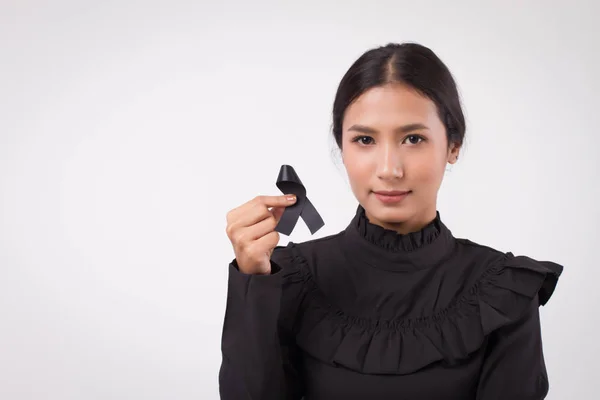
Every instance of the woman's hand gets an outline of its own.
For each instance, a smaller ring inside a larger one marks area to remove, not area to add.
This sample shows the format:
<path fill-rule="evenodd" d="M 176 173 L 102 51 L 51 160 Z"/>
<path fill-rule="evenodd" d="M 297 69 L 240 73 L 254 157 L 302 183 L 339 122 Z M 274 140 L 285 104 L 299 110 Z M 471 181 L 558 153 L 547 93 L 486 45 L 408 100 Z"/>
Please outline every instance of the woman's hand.
<path fill-rule="evenodd" d="M 279 234 L 275 229 L 286 207 L 293 205 L 296 201 L 295 195 L 284 195 L 280 196 L 259 196 L 227 212 L 227 225 L 226 232 L 233 246 L 238 267 L 241 272 L 247 274 L 270 274 L 271 270 L 270 257 L 279 240 Z"/>

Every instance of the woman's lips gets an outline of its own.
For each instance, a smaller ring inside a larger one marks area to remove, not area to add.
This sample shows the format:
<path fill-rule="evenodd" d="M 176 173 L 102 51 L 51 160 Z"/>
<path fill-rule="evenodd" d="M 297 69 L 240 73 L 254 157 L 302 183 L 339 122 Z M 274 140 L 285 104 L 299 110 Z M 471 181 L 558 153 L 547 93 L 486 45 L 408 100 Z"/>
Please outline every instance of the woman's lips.
<path fill-rule="evenodd" d="M 400 201 L 404 200 L 410 193 L 410 191 L 377 191 L 373 194 L 382 202 L 386 204 L 402 202 Z"/>

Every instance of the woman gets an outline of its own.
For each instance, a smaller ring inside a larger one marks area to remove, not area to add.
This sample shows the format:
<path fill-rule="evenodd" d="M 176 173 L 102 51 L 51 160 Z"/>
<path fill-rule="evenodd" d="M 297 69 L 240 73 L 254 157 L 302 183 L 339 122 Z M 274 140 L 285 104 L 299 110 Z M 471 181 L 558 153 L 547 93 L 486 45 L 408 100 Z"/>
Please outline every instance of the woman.
<path fill-rule="evenodd" d="M 437 195 L 447 165 L 456 163 L 465 136 L 465 123 L 455 83 L 445 64 L 429 49 L 415 43 L 393 44 L 367 51 L 352 65 L 340 83 L 333 106 L 333 134 L 340 150 L 353 192 L 359 204 L 347 227 L 339 233 L 305 242 L 278 246 L 279 234 L 274 230 L 286 206 L 294 203 L 285 196 L 259 196 L 227 213 L 227 231 L 236 255 L 229 267 L 228 297 L 222 340 L 223 359 L 219 375 L 221 399 L 244 399 L 329 399 L 461 399 L 544 399 L 549 389 L 541 340 L 539 307 L 549 300 L 562 269 L 560 265 L 502 252 L 452 235 L 437 211 Z"/>

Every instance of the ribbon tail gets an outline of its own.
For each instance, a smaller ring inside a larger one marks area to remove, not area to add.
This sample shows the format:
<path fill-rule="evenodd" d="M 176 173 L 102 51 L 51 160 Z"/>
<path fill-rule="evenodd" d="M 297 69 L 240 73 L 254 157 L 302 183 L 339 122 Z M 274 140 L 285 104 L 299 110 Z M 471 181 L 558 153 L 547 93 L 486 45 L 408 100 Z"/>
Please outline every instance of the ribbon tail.
<path fill-rule="evenodd" d="M 314 206 L 307 197 L 304 200 L 304 205 L 300 215 L 305 222 L 309 229 L 312 235 L 316 232 L 322 227 L 324 226 L 324 222 L 322 218 Z"/>
<path fill-rule="evenodd" d="M 298 220 L 302 210 L 300 209 L 301 205 L 296 204 L 287 208 L 286 208 L 277 225 L 275 230 L 287 236 L 290 236 Z"/>

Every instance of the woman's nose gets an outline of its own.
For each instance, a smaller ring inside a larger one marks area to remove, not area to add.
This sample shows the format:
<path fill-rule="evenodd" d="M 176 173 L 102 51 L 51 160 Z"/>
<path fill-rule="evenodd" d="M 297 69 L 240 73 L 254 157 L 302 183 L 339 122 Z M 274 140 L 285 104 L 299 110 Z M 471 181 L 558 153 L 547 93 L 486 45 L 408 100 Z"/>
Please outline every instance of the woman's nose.
<path fill-rule="evenodd" d="M 381 151 L 377 155 L 377 176 L 381 179 L 394 179 L 401 178 L 403 175 L 402 161 L 399 149 L 398 149 L 393 145 L 386 145 L 380 147 Z"/>

